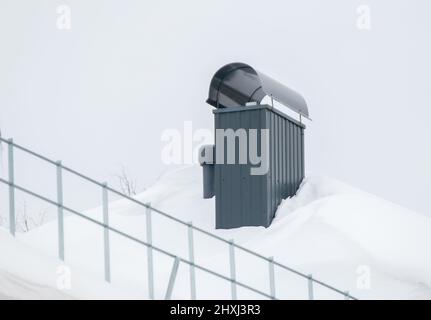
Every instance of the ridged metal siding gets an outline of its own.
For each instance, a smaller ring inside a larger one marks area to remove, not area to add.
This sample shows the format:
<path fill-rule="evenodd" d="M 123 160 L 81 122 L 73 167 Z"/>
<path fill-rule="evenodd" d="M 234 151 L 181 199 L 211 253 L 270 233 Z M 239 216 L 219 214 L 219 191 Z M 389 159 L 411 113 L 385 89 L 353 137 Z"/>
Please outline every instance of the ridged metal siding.
<path fill-rule="evenodd" d="M 215 110 L 215 129 L 269 129 L 270 138 L 269 153 L 269 174 L 257 176 L 250 175 L 251 164 L 226 164 L 226 142 L 225 146 L 225 164 L 215 164 L 215 172 L 216 218 L 216 228 L 232 228 L 244 226 L 269 226 L 273 218 L 278 205 L 284 199 L 295 194 L 304 176 L 304 143 L 303 134 L 304 126 L 286 115 L 268 106 L 243 107 Z M 260 155 L 260 131 L 258 137 L 258 150 Z M 216 136 L 216 152 L 219 144 Z M 238 144 L 236 144 L 236 155 L 238 156 Z"/>

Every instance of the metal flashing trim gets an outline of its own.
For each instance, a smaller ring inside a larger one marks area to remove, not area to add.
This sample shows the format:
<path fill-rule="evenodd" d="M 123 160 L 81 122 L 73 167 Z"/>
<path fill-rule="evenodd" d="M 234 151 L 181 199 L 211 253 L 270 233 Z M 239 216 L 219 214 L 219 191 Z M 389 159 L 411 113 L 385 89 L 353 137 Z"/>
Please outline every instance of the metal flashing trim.
<path fill-rule="evenodd" d="M 306 128 L 305 124 L 297 120 L 277 109 L 276 109 L 269 105 L 263 104 L 265 105 L 259 105 L 242 107 L 242 106 L 227 108 L 215 109 L 211 112 L 215 113 L 213 114 L 222 113 L 236 112 L 247 111 L 263 109 L 267 109 L 294 123 L 299 126 L 305 129 Z"/>

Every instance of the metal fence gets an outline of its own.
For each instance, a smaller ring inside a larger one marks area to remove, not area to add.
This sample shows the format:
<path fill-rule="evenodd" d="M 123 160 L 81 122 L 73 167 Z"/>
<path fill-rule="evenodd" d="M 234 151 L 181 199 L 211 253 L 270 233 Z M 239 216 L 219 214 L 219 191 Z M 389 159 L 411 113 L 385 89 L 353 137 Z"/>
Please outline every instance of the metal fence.
<path fill-rule="evenodd" d="M 111 283 L 110 232 L 114 233 L 142 245 L 147 248 L 148 285 L 149 299 L 155 299 L 154 286 L 154 273 L 153 250 L 173 259 L 173 264 L 170 274 L 167 288 L 165 294 L 165 299 L 170 299 L 172 294 L 180 262 L 189 266 L 190 290 L 190 299 L 197 299 L 195 270 L 197 269 L 230 283 L 231 291 L 231 299 L 237 299 L 237 286 L 258 294 L 264 298 L 277 299 L 276 291 L 275 266 L 303 278 L 308 288 L 308 298 L 312 301 L 315 297 L 314 286 L 319 285 L 328 289 L 339 295 L 346 300 L 358 300 L 347 291 L 343 291 L 315 278 L 310 274 L 308 275 L 275 261 L 272 257 L 266 257 L 242 246 L 214 234 L 177 218 L 112 188 L 106 183 L 99 182 L 85 175 L 65 166 L 59 161 L 55 161 L 15 143 L 10 139 L 4 139 L 0 137 L 0 141 L 8 144 L 8 180 L 0 178 L 1 183 L 8 185 L 9 199 L 9 231 L 15 237 L 16 227 L 15 196 L 15 189 L 57 207 L 58 235 L 58 256 L 61 260 L 65 261 L 64 222 L 64 211 L 69 212 L 99 226 L 104 229 L 104 266 L 105 280 Z M 56 168 L 57 199 L 53 200 L 16 184 L 15 182 L 14 153 L 15 148 L 55 166 Z M 102 201 L 103 223 L 63 204 L 63 170 L 102 188 Z M 146 241 L 141 240 L 109 225 L 108 191 L 132 202 L 146 209 Z M 151 219 L 152 211 L 174 221 L 187 228 L 188 242 L 188 260 L 152 244 L 152 224 Z M 195 231 L 215 239 L 228 246 L 229 254 L 229 263 L 230 277 L 195 263 L 193 235 Z M 264 292 L 237 280 L 237 272 L 235 262 L 235 250 L 239 250 L 263 260 L 268 264 L 268 284 L 269 292 Z"/>

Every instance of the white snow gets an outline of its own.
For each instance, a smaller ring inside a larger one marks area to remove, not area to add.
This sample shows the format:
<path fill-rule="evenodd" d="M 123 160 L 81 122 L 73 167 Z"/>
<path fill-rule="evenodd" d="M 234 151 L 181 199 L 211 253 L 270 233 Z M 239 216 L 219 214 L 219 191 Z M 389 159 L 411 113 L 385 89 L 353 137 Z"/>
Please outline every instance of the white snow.
<path fill-rule="evenodd" d="M 191 221 L 195 225 L 267 256 L 274 256 L 275 260 L 343 290 L 349 290 L 351 294 L 361 299 L 431 299 L 431 255 L 426 245 L 431 243 L 431 219 L 329 178 L 312 176 L 305 179 L 297 195 L 282 202 L 270 228 L 250 227 L 231 230 L 214 230 L 214 199 L 206 200 L 201 197 L 202 180 L 200 167 L 190 166 L 166 174 L 153 186 L 140 194 L 136 198 L 184 221 Z M 148 298 L 147 248 L 115 234 L 110 233 L 112 285 L 103 283 L 103 229 L 78 217 L 69 214 L 65 220 L 65 241 L 66 263 L 72 269 L 71 290 L 58 290 L 56 269 L 60 262 L 55 258 L 57 250 L 57 221 L 48 223 L 25 234 L 19 234 L 15 240 L 0 231 L 1 260 L 0 265 L 0 297 L 25 298 L 108 298 Z M 146 241 L 145 208 L 126 200 L 118 200 L 110 203 L 110 226 Z M 154 245 L 188 259 L 187 228 L 152 212 Z M 196 263 L 229 277 L 229 256 L 228 245 L 195 231 L 194 236 Z M 235 250 L 236 257 L 237 279 L 264 292 L 269 292 L 268 277 L 268 263 L 239 250 Z M 285 299 L 307 299 L 307 281 L 277 266 L 275 272 L 277 298 Z M 197 298 L 229 298 L 230 283 L 197 271 Z M 172 258 L 154 252 L 156 298 L 163 298 L 172 264 Z M 190 299 L 189 266 L 181 265 L 173 293 L 173 298 Z M 315 298 L 342 299 L 340 295 L 315 284 Z M 238 298 L 262 298 L 239 287 Z M 84 213 L 101 221 L 101 207 Z"/>
<path fill-rule="evenodd" d="M 57 259 L 46 255 L 20 241 L 15 239 L 9 234 L 7 230 L 0 228 L 0 250 L 1 254 L 0 265 L 0 299 L 70 299 L 77 298 L 84 299 L 137 298 L 129 292 L 123 292 L 107 284 L 88 275 L 84 271 L 77 268 L 67 267 Z M 68 289 L 67 279 L 63 277 L 67 275 L 69 269 L 73 277 L 74 285 Z"/>

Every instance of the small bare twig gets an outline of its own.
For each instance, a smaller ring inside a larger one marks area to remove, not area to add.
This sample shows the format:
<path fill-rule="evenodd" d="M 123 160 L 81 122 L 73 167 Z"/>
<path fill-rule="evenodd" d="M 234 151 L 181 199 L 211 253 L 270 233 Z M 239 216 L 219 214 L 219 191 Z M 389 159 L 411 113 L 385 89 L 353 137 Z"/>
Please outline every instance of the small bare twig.
<path fill-rule="evenodd" d="M 137 187 L 136 180 L 132 178 L 131 177 L 128 173 L 125 166 L 121 164 L 121 170 L 120 174 L 115 174 L 114 176 L 118 179 L 120 186 L 122 192 L 129 196 L 133 196 L 137 194 Z"/>
<path fill-rule="evenodd" d="M 19 210 L 17 220 L 18 220 L 18 224 L 22 230 L 23 232 L 27 232 L 30 230 L 29 223 L 29 218 L 27 212 L 27 207 L 26 200 L 23 200 L 21 210 Z"/>
<path fill-rule="evenodd" d="M 47 213 L 47 209 L 45 209 L 39 212 L 35 218 L 35 216 L 28 213 L 28 209 L 27 204 L 25 198 L 22 203 L 22 205 L 21 210 L 18 211 L 17 220 L 17 224 L 19 228 L 22 232 L 27 232 L 34 228 L 39 226 L 43 224 L 45 220 Z"/>
<path fill-rule="evenodd" d="M 30 217 L 30 219 L 32 223 L 33 226 L 39 226 L 43 224 L 47 215 L 48 211 L 48 209 L 46 208 L 39 212 L 36 218 L 32 217 Z"/>

